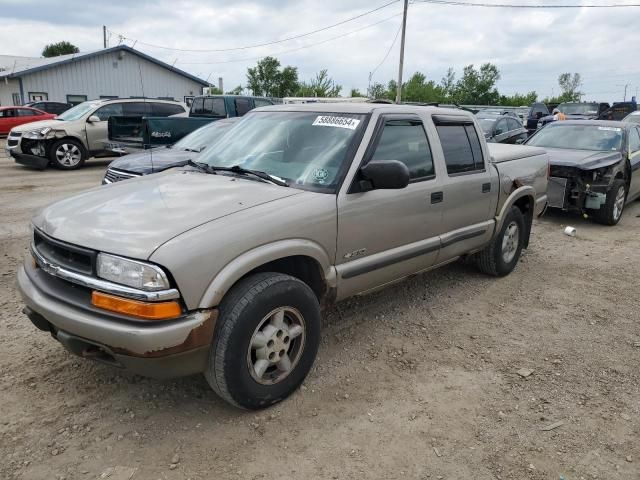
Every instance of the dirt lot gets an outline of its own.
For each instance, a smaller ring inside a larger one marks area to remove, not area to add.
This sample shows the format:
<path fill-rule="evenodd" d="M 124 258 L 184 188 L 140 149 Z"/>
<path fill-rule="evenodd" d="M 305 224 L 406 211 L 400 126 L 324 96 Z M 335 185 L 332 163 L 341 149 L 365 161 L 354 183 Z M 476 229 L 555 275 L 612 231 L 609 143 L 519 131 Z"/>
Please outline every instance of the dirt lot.
<path fill-rule="evenodd" d="M 620 226 L 609 228 L 553 214 L 536 223 L 532 243 L 515 272 L 506 279 L 490 279 L 461 264 L 407 281 L 383 292 L 348 302 L 330 313 L 318 360 L 304 387 L 285 402 L 258 414 L 235 410 L 218 399 L 200 376 L 165 382 L 141 378 L 73 357 L 48 336 L 34 328 L 21 312 L 22 305 L 14 287 L 14 274 L 28 247 L 28 220 L 38 208 L 55 200 L 99 184 L 106 162 L 92 162 L 79 172 L 28 171 L 0 157 L 0 409 L 0 479 L 268 479 L 275 478 L 368 479 L 640 479 L 640 297 L 638 293 L 640 201 L 628 207 Z M 575 239 L 561 233 L 566 222 L 579 228 Z M 523 368 L 534 371 L 527 379 L 516 373 Z M 562 425 L 547 431 L 543 428 L 562 421 Z"/>

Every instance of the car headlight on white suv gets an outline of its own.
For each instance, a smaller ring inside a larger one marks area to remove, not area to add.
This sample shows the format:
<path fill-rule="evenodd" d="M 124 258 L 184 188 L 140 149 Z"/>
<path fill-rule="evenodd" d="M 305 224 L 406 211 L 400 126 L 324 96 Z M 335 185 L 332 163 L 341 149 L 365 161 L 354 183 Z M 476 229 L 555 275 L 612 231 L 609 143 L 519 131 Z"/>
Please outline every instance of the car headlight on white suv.
<path fill-rule="evenodd" d="M 97 274 L 100 278 L 142 290 L 153 291 L 164 290 L 170 288 L 170 282 L 165 272 L 158 266 L 104 253 L 99 253 L 97 257 Z"/>
<path fill-rule="evenodd" d="M 38 140 L 42 140 L 52 138 L 55 136 L 55 131 L 50 127 L 46 127 L 44 128 L 27 132 L 23 136 L 23 138 L 30 139 Z"/>

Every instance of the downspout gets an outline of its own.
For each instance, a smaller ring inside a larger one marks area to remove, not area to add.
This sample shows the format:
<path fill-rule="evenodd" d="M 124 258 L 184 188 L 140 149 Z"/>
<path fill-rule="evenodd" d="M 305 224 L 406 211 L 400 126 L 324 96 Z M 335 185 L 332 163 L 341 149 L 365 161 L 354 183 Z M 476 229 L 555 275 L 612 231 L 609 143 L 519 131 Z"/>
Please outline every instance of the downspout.
<path fill-rule="evenodd" d="M 21 104 L 22 106 L 25 102 L 24 101 L 24 92 L 22 78 L 20 77 L 18 77 L 20 93 L 21 100 Z"/>

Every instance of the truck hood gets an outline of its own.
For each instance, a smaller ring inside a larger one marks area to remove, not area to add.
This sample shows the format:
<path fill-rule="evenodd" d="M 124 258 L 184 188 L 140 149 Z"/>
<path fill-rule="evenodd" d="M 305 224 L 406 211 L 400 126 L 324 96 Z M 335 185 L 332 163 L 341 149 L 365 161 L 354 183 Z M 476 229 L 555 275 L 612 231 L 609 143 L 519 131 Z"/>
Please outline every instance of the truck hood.
<path fill-rule="evenodd" d="M 12 128 L 12 131 L 15 132 L 24 133 L 49 127 L 55 130 L 64 130 L 64 129 L 68 122 L 66 121 L 51 119 L 47 120 L 42 120 L 28 123 L 17 126 Z"/>
<path fill-rule="evenodd" d="M 615 164 L 619 162 L 623 159 L 623 155 L 617 151 L 602 151 L 580 150 L 567 149 L 545 148 L 549 156 L 551 166 L 557 166 L 578 168 L 582 170 L 590 170 L 607 167 Z"/>
<path fill-rule="evenodd" d="M 169 168 L 173 166 L 183 166 L 187 160 L 195 158 L 198 154 L 197 152 L 186 151 L 177 149 L 160 147 L 161 148 L 150 149 L 140 152 L 126 155 L 111 162 L 108 167 L 144 175 Z"/>
<path fill-rule="evenodd" d="M 187 169 L 179 169 L 98 187 L 55 203 L 41 211 L 33 220 L 34 226 L 56 239 L 83 247 L 145 260 L 161 245 L 172 238 L 200 225 L 234 213 L 303 193 L 299 190 L 233 176 L 207 174 Z"/>

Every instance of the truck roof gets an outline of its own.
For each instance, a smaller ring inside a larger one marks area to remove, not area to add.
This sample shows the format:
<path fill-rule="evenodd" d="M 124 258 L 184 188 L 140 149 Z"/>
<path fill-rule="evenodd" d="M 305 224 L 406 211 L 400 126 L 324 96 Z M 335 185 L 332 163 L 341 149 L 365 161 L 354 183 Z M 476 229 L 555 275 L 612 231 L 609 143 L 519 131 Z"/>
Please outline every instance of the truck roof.
<path fill-rule="evenodd" d="M 333 113 L 341 113 L 368 114 L 377 111 L 388 113 L 415 113 L 417 114 L 426 112 L 434 114 L 445 114 L 462 115 L 472 117 L 472 114 L 464 110 L 451 108 L 446 108 L 431 106 L 422 106 L 399 104 L 357 103 L 308 103 L 306 104 L 287 104 L 256 108 L 252 111 L 283 111 Z"/>

